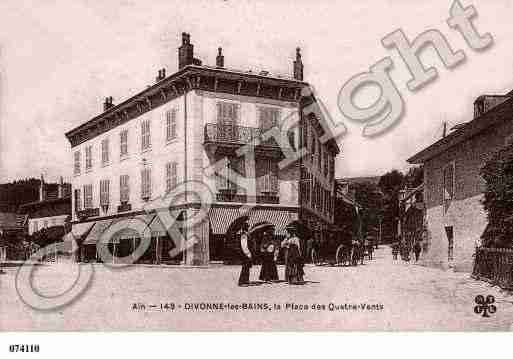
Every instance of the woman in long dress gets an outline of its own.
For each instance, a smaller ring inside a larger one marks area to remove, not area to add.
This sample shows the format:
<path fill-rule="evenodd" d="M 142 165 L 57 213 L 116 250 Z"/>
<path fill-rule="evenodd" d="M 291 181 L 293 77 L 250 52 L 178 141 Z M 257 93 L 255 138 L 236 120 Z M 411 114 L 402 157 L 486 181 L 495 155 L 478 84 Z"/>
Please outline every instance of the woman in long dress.
<path fill-rule="evenodd" d="M 263 239 L 260 248 L 260 252 L 262 263 L 259 279 L 263 281 L 268 282 L 278 281 L 279 279 L 276 263 L 277 251 L 276 245 L 273 240 L 273 236 L 270 231 L 266 231 L 263 236 Z"/>
<path fill-rule="evenodd" d="M 289 284 L 299 284 L 304 282 L 303 259 L 301 253 L 301 247 L 299 238 L 296 236 L 296 232 L 294 228 L 287 227 L 286 232 L 286 239 L 282 243 L 282 247 L 286 248 L 286 255 L 285 278 Z"/>

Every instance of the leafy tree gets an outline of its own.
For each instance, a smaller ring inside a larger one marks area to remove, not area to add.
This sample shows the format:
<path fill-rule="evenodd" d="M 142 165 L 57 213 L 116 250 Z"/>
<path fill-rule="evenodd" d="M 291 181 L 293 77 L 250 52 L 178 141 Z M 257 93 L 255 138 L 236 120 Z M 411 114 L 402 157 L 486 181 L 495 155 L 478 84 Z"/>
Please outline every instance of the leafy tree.
<path fill-rule="evenodd" d="M 355 195 L 355 199 L 361 208 L 360 214 L 361 226 L 361 235 L 366 236 L 377 236 L 376 230 L 379 225 L 379 216 L 382 215 L 383 194 L 377 185 L 371 182 L 357 182 L 351 184 L 351 188 Z"/>
<path fill-rule="evenodd" d="M 394 241 L 397 236 L 397 225 L 399 218 L 400 211 L 399 204 L 399 191 L 405 188 L 406 179 L 405 175 L 395 169 L 384 174 L 380 179 L 378 185 L 382 191 L 384 196 L 383 203 L 382 232 L 389 241 Z"/>
<path fill-rule="evenodd" d="M 405 182 L 405 186 L 409 188 L 415 188 L 422 184 L 423 182 L 423 169 L 422 165 L 417 167 L 411 167 L 407 172 L 404 177 Z"/>
<path fill-rule="evenodd" d="M 17 212 L 20 205 L 36 201 L 39 199 L 40 180 L 35 178 L 16 180 L 10 183 L 0 184 L 0 211 L 7 212 Z"/>
<path fill-rule="evenodd" d="M 36 244 L 40 247 L 43 247 L 53 243 L 60 242 L 65 234 L 65 230 L 64 226 L 51 226 L 53 227 L 43 228 L 36 232 L 32 234 L 29 238 L 30 241 Z"/>
<path fill-rule="evenodd" d="M 486 187 L 484 194 L 484 198 L 482 202 L 485 210 L 487 212 L 488 224 L 482 236 L 484 246 L 491 247 L 496 247 L 509 248 L 513 247 L 513 146 L 508 146 L 496 152 L 481 170 L 481 175 L 485 181 Z"/>

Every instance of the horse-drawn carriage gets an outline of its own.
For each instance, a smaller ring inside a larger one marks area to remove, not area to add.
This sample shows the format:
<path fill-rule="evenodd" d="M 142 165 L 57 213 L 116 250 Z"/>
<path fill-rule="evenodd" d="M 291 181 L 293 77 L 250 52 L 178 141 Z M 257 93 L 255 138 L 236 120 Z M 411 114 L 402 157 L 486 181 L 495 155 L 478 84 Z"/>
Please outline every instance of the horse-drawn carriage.
<path fill-rule="evenodd" d="M 310 246 L 309 250 L 309 258 L 314 265 L 333 265 L 356 266 L 358 263 L 363 264 L 364 258 L 372 259 L 373 253 L 373 241 L 370 239 L 362 240 L 339 231 L 327 232 L 320 240 L 319 236 L 315 236 Z"/>

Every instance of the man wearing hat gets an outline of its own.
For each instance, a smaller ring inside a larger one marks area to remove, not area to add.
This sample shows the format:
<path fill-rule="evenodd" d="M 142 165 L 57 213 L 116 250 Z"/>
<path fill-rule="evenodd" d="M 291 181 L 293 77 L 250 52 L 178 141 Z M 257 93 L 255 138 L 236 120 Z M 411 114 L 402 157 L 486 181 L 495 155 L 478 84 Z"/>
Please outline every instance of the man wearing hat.
<path fill-rule="evenodd" d="M 251 253 L 249 249 L 248 236 L 249 224 L 246 222 L 242 224 L 241 229 L 240 244 L 242 255 L 241 254 L 242 260 L 242 266 L 239 278 L 238 285 L 241 286 L 249 286 L 250 269 L 252 265 L 252 257 Z"/>

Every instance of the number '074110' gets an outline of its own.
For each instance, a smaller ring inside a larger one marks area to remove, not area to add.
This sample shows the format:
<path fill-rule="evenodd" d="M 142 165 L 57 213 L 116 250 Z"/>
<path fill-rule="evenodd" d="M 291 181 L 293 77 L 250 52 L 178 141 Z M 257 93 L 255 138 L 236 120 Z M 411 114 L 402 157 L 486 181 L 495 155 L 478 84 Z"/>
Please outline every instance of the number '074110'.
<path fill-rule="evenodd" d="M 39 352 L 39 345 L 18 344 L 16 345 L 10 345 L 9 347 L 9 351 L 12 353 L 18 353 L 16 352 L 26 353 Z"/>

